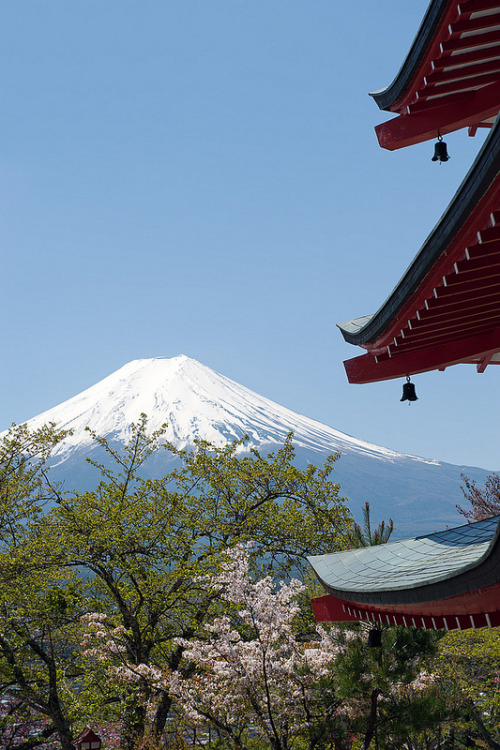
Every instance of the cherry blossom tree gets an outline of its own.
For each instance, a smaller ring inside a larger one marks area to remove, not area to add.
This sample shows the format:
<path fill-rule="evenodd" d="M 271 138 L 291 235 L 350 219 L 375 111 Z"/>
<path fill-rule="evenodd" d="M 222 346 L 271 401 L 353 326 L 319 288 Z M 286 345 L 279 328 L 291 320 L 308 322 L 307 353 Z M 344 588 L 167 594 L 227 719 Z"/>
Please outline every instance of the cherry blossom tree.
<path fill-rule="evenodd" d="M 194 639 L 174 638 L 174 642 L 184 655 L 178 670 L 127 661 L 125 629 L 113 626 L 104 614 L 87 614 L 86 654 L 106 666 L 108 680 L 118 686 L 132 687 L 141 697 L 145 712 L 154 710 L 154 699 L 166 691 L 175 699 L 173 713 L 184 727 L 206 732 L 213 729 L 232 747 L 247 750 L 257 746 L 273 750 L 314 749 L 342 746 L 352 731 L 361 739 L 363 750 L 382 740 L 387 747 L 420 747 L 419 736 L 425 744 L 425 735 L 453 717 L 454 709 L 447 705 L 446 682 L 428 669 L 439 637 L 431 631 L 391 628 L 383 630 L 383 648 L 367 648 L 367 630 L 362 626 L 327 630 L 319 627 L 305 634 L 300 626 L 300 599 L 305 587 L 296 579 L 278 585 L 270 575 L 256 580 L 251 576 L 251 545 L 239 544 L 227 552 L 217 574 L 200 576 L 197 582 L 219 604 L 219 614 L 206 622 L 201 637 Z"/>
<path fill-rule="evenodd" d="M 130 444 L 120 452 L 100 438 L 95 438 L 110 454 L 110 463 L 97 467 L 103 478 L 95 491 L 79 495 L 63 495 L 56 507 L 44 516 L 36 527 L 37 544 L 36 553 L 45 565 L 77 571 L 86 584 L 88 608 L 108 615 L 107 628 L 125 627 L 120 643 L 127 653 L 111 655 L 119 668 L 121 658 L 141 669 L 184 669 L 183 648 L 174 640 L 199 638 L 205 623 L 220 612 L 216 596 L 203 586 L 198 577 L 214 572 L 227 547 L 254 539 L 256 566 L 264 565 L 286 577 L 290 569 L 302 571 L 307 567 L 306 555 L 341 547 L 352 519 L 338 487 L 331 479 L 336 457 L 329 457 L 322 468 L 311 466 L 301 469 L 294 466 L 294 452 L 291 435 L 277 452 L 263 456 L 253 449 L 246 454 L 244 440 L 219 448 L 200 440 L 194 450 L 181 451 L 160 442 L 161 432 L 149 435 L 145 416 L 134 428 Z M 151 691 L 151 681 L 104 685 L 103 672 L 105 664 L 89 657 L 84 691 L 80 692 L 81 700 L 95 720 L 110 720 L 111 713 L 122 726 L 122 750 L 133 750 L 145 734 L 161 736 L 168 727 L 174 706 L 169 689 Z M 177 467 L 160 479 L 142 479 L 140 468 L 160 450 L 170 451 Z"/>
<path fill-rule="evenodd" d="M 462 492 L 469 503 L 470 507 L 464 508 L 459 505 L 456 506 L 458 511 L 466 518 L 469 523 L 481 520 L 500 514 L 500 475 L 495 473 L 488 476 L 483 489 L 479 488 L 474 480 L 462 473 L 461 477 L 466 485 L 461 487 Z"/>
<path fill-rule="evenodd" d="M 86 639 L 87 655 L 108 663 L 108 678 L 118 683 L 133 684 L 150 697 L 155 687 L 159 692 L 167 689 L 177 700 L 177 710 L 186 722 L 199 729 L 214 727 L 234 746 L 246 750 L 255 740 L 275 750 L 285 750 L 306 741 L 309 748 L 331 745 L 333 736 L 346 735 L 350 708 L 336 697 L 333 685 L 334 666 L 339 649 L 336 631 L 319 628 L 305 637 L 295 629 L 300 607 L 297 600 L 305 587 L 296 579 L 277 585 L 269 575 L 255 582 L 249 577 L 250 546 L 240 544 L 228 552 L 219 573 L 212 577 L 204 576 L 199 582 L 205 589 L 218 597 L 226 612 L 205 625 L 205 638 L 196 640 L 174 639 L 181 648 L 188 667 L 176 671 L 128 663 L 123 659 L 117 664 L 116 656 L 123 653 L 123 629 L 108 627 L 105 615 L 91 614 L 84 618 L 88 626 Z"/>
<path fill-rule="evenodd" d="M 239 747 L 246 747 L 250 736 L 256 737 L 275 750 L 283 750 L 307 736 L 310 748 L 325 740 L 325 728 L 328 723 L 330 732 L 343 715 L 341 703 L 334 695 L 332 677 L 338 648 L 334 631 L 317 630 L 313 641 L 303 642 L 293 628 L 299 613 L 297 598 L 305 587 L 295 579 L 278 587 L 269 575 L 253 583 L 249 575 L 249 546 L 239 545 L 228 553 L 219 575 L 206 580 L 206 585 L 219 593 L 222 599 L 232 605 L 231 613 L 217 618 L 205 628 L 209 637 L 205 640 L 178 641 L 185 649 L 184 656 L 196 665 L 196 671 L 186 679 L 177 672 L 169 675 L 170 688 L 178 697 L 182 710 L 190 721 L 203 726 L 208 720 Z"/>

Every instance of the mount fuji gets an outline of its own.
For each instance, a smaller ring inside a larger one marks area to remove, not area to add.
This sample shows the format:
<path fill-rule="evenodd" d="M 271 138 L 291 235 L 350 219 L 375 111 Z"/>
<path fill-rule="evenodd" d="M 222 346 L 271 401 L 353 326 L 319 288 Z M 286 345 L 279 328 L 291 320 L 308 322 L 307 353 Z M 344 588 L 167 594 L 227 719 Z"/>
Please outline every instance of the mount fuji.
<path fill-rule="evenodd" d="M 462 471 L 482 484 L 488 473 L 478 468 L 458 466 L 400 453 L 350 436 L 277 404 L 184 355 L 172 357 L 134 360 L 83 392 L 28 421 L 28 428 L 35 429 L 49 422 L 73 432 L 55 449 L 51 475 L 67 489 L 87 489 L 96 480 L 95 471 L 84 460 L 86 456 L 102 461 L 101 449 L 85 430 L 87 426 L 114 445 L 126 442 L 131 434 L 131 426 L 144 412 L 148 417 L 148 428 L 152 431 L 167 423 L 165 439 L 180 448 L 189 448 L 198 437 L 219 446 L 248 435 L 247 447 L 269 452 L 282 444 L 287 434 L 293 430 L 297 465 L 321 464 L 328 454 L 339 451 L 342 456 L 335 466 L 333 479 L 340 484 L 340 493 L 346 496 L 355 518 L 366 500 L 370 502 L 375 520 L 393 517 L 399 538 L 429 532 L 447 525 L 458 525 L 464 522 L 454 506 L 464 501 L 460 488 Z M 172 468 L 172 459 L 167 452 L 161 452 L 145 467 L 149 474 L 159 476 Z"/>

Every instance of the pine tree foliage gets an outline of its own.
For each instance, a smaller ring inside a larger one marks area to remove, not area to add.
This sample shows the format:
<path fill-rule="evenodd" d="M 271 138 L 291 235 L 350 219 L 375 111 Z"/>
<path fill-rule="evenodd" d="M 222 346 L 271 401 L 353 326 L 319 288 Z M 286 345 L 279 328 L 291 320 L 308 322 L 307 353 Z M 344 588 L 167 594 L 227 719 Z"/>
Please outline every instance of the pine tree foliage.
<path fill-rule="evenodd" d="M 387 543 L 394 529 L 393 520 L 389 519 L 388 525 L 382 520 L 376 528 L 372 530 L 370 515 L 370 505 L 367 501 L 363 508 L 363 529 L 359 524 L 355 523 L 347 535 L 348 545 L 351 549 L 383 544 Z"/>

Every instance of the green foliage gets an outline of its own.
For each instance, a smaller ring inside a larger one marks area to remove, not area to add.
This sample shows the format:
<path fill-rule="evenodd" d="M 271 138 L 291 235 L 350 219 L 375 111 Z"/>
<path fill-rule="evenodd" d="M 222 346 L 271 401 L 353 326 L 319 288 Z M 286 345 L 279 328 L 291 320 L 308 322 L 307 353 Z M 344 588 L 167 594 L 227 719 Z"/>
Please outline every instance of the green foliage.
<path fill-rule="evenodd" d="M 114 664 L 117 668 L 122 661 L 170 670 L 186 669 L 182 659 L 183 649 L 173 642 L 174 636 L 189 639 L 199 633 L 207 617 L 219 611 L 222 603 L 199 584 L 199 576 L 217 571 L 223 551 L 241 541 L 254 540 L 254 568 L 269 568 L 281 576 L 306 569 L 305 556 L 340 547 L 352 520 L 337 486 L 330 478 L 337 457 L 331 457 L 321 469 L 309 465 L 304 471 L 295 468 L 291 435 L 278 452 L 263 457 L 256 451 L 244 453 L 244 440 L 220 449 L 200 440 L 194 451 L 182 451 L 161 443 L 162 431 L 148 436 L 146 417 L 133 427 L 130 443 L 120 452 L 95 435 L 107 452 L 110 463 L 95 466 L 102 478 L 96 490 L 75 495 L 56 493 L 38 478 L 45 477 L 43 463 L 54 441 L 48 441 L 37 473 L 25 476 L 23 458 L 9 478 L 21 499 L 5 506 L 16 520 L 16 535 L 6 536 L 3 564 L 12 582 L 23 575 L 23 595 L 16 600 L 15 583 L 2 592 L 4 648 L 0 648 L 0 671 L 6 691 L 15 685 L 29 703 L 46 713 L 65 745 L 72 735 L 67 727 L 101 719 L 119 719 L 123 727 L 122 749 L 131 748 L 143 735 L 161 736 L 173 701 L 168 693 L 143 683 L 110 686 L 106 678 L 109 665 L 82 654 L 80 616 L 86 612 L 106 613 L 107 628 L 121 627 L 121 652 L 115 653 Z M 141 477 L 142 464 L 158 450 L 168 450 L 178 459 L 179 467 L 160 480 Z M 36 513 L 32 495 L 39 499 L 49 497 L 56 501 L 54 507 L 44 514 Z M 10 446 L 13 457 L 21 442 Z"/>
<path fill-rule="evenodd" d="M 459 691 L 463 717 L 462 724 L 463 730 L 487 743 L 490 747 L 494 747 L 500 743 L 500 631 L 496 629 L 471 629 L 464 631 L 453 630 L 446 634 L 439 646 L 439 656 L 438 667 L 442 673 L 455 681 Z"/>
<path fill-rule="evenodd" d="M 122 728 L 121 750 L 160 744 L 174 707 L 168 690 L 151 680 L 108 681 L 108 670 L 126 664 L 189 675 L 190 666 L 174 638 L 203 638 L 206 621 L 228 611 L 218 595 L 200 585 L 200 576 L 218 572 L 224 551 L 240 542 L 253 541 L 252 571 L 286 578 L 291 571 L 308 579 L 306 556 L 351 546 L 384 543 L 392 532 L 392 522 L 371 529 L 368 503 L 364 510 L 364 529 L 356 528 L 332 478 L 336 457 L 330 457 L 323 468 L 296 469 L 291 436 L 277 453 L 246 452 L 243 440 L 220 449 L 200 440 L 193 451 L 181 451 L 163 443 L 162 431 L 148 436 L 145 417 L 133 429 L 131 440 L 121 452 L 94 435 L 107 452 L 110 463 L 94 465 L 102 477 L 96 491 L 62 495 L 50 482 L 46 460 L 64 435 L 51 426 L 31 434 L 25 427 L 13 428 L 0 447 L 0 696 L 14 696 L 12 717 L 0 717 L 0 733 L 15 721 L 35 716 L 40 735 L 29 739 L 32 746 L 56 736 L 64 750 L 70 750 L 72 736 L 86 725 L 116 720 Z M 382 631 L 382 649 L 368 649 L 363 626 L 342 628 L 344 642 L 333 681 L 325 678 L 316 688 L 349 706 L 340 722 L 347 736 L 352 731 L 367 747 L 374 741 L 387 748 L 431 748 L 435 732 L 440 744 L 472 737 L 480 744 L 499 750 L 500 696 L 500 642 L 496 630 L 455 632 L 443 638 L 430 631 L 389 628 Z M 86 630 L 80 618 L 88 612 L 104 613 L 103 636 L 114 631 L 119 648 L 102 662 L 82 645 Z M 159 450 L 170 451 L 179 467 L 160 479 L 144 478 L 143 464 Z M 307 641 L 313 631 L 307 596 L 296 625 L 298 638 Z M 316 724 L 314 744 L 327 746 L 331 740 L 329 727 Z M 186 726 L 176 733 L 178 747 L 189 742 Z"/>
<path fill-rule="evenodd" d="M 363 511 L 363 530 L 357 522 L 347 534 L 348 545 L 351 549 L 383 544 L 387 543 L 394 529 L 392 518 L 389 522 L 386 526 L 385 520 L 381 522 L 372 532 L 370 516 L 370 504 L 366 501 Z"/>
<path fill-rule="evenodd" d="M 39 558 L 36 541 L 31 534 L 45 503 L 57 498 L 57 490 L 49 483 L 47 461 L 52 450 L 67 433 L 57 431 L 53 424 L 31 433 L 25 426 L 11 428 L 0 444 L 0 697 L 16 697 L 10 704 L 13 721 L 25 720 L 28 715 L 43 720 L 39 726 L 40 742 L 57 731 L 64 749 L 70 747 L 74 679 L 78 673 L 71 656 L 75 642 L 74 629 L 78 616 L 75 612 L 81 589 L 71 572 L 48 569 Z M 36 735 L 29 742 L 36 744 Z"/>
<path fill-rule="evenodd" d="M 345 649 L 339 656 L 336 663 L 336 687 L 338 696 L 350 701 L 353 708 L 351 722 L 352 733 L 363 736 L 363 748 L 368 748 L 374 739 L 384 747 L 413 746 L 421 731 L 435 729 L 451 714 L 446 696 L 448 686 L 441 682 L 437 683 L 430 671 L 441 633 L 431 631 L 399 627 L 382 629 L 382 647 L 370 648 L 367 643 L 367 630 L 362 626 L 345 630 Z"/>
<path fill-rule="evenodd" d="M 353 638 L 350 630 L 346 630 L 346 650 L 339 658 L 338 663 L 342 668 L 342 672 L 339 676 L 339 686 L 346 695 L 351 694 L 353 690 L 361 695 L 376 688 L 382 693 L 389 694 L 396 684 L 407 685 L 413 680 L 420 670 L 430 663 L 430 658 L 435 655 L 440 634 L 435 631 L 397 627 L 386 628 L 381 631 L 382 648 L 370 648 L 367 644 L 368 631 L 364 625 L 360 625 L 356 634 Z"/>
<path fill-rule="evenodd" d="M 0 553 L 17 544 L 18 539 L 22 538 L 25 522 L 40 513 L 44 504 L 57 496 L 56 490 L 49 484 L 47 461 L 54 448 L 68 433 L 56 430 L 55 424 L 49 424 L 34 432 L 30 432 L 26 425 L 17 426 L 13 425 L 6 435 L 0 440 Z"/>

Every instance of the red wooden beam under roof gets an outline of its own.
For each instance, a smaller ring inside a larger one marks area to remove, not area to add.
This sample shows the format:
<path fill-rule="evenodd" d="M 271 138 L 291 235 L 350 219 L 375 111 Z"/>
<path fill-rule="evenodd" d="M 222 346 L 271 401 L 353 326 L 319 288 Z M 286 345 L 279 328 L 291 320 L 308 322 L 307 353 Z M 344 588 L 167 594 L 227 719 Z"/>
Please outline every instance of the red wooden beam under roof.
<path fill-rule="evenodd" d="M 366 350 L 365 354 L 344 362 L 349 381 L 353 383 L 364 383 L 402 377 L 426 371 L 445 368 L 458 363 L 473 363 L 481 373 L 488 364 L 500 364 L 500 121 L 491 132 L 472 167 L 444 214 L 397 286 L 376 314 L 338 324 L 345 340 Z"/>
<path fill-rule="evenodd" d="M 314 616 L 317 622 L 352 622 L 363 621 L 376 624 L 440 630 L 467 629 L 500 626 L 500 584 L 487 592 L 478 590 L 477 597 L 471 598 L 466 596 L 444 599 L 439 602 L 431 602 L 415 607 L 408 606 L 404 607 L 376 605 L 368 606 L 330 595 L 314 598 L 311 602 Z"/>
<path fill-rule="evenodd" d="M 491 128 L 500 109 L 500 0 L 432 0 L 414 42 L 400 71 L 390 86 L 371 95 L 381 109 L 395 113 L 397 117 L 375 128 L 381 147 L 393 150 L 434 138 L 467 126 L 472 136 L 480 126 Z"/>

